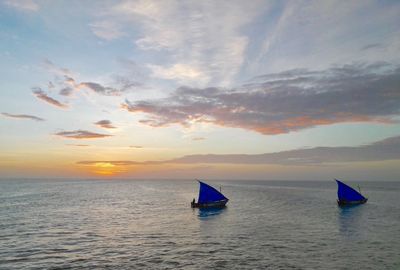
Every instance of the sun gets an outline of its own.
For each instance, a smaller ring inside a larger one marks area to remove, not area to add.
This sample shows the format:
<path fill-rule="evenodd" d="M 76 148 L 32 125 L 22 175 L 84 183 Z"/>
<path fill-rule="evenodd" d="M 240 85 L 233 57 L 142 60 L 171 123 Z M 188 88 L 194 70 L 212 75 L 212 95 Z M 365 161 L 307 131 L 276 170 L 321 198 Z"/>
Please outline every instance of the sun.
<path fill-rule="evenodd" d="M 98 162 L 93 165 L 93 169 L 92 172 L 98 175 L 106 176 L 110 176 L 125 172 L 126 172 L 126 169 L 123 168 L 114 164 L 107 162 Z"/>

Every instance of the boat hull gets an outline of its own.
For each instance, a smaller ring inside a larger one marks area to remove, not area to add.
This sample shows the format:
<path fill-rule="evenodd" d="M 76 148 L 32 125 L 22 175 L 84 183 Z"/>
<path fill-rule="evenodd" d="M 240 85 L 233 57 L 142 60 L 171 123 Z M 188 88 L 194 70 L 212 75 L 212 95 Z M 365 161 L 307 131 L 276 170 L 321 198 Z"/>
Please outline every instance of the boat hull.
<path fill-rule="evenodd" d="M 228 200 L 220 200 L 222 201 L 218 201 L 207 203 L 193 203 L 192 201 L 191 206 L 193 208 L 221 208 L 225 207 Z"/>
<path fill-rule="evenodd" d="M 366 203 L 368 199 L 366 198 L 362 200 L 353 201 L 339 200 L 337 200 L 337 202 L 339 206 L 344 206 L 357 205 Z"/>

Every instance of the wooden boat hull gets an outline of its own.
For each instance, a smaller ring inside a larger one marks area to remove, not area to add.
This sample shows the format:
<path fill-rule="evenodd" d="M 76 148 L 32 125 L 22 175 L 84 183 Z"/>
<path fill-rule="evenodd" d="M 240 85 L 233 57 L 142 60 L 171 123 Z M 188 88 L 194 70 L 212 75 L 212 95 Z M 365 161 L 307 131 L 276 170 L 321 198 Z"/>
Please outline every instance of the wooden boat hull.
<path fill-rule="evenodd" d="M 197 203 L 193 203 L 192 201 L 191 206 L 193 208 L 221 208 L 225 207 L 228 200 L 220 200 L 222 201 L 218 201 L 209 203 L 201 203 L 203 204 Z"/>
<path fill-rule="evenodd" d="M 337 200 L 338 205 L 341 206 L 346 206 L 357 205 L 366 203 L 368 199 L 366 197 L 365 199 L 356 201 L 351 201 L 341 200 Z"/>

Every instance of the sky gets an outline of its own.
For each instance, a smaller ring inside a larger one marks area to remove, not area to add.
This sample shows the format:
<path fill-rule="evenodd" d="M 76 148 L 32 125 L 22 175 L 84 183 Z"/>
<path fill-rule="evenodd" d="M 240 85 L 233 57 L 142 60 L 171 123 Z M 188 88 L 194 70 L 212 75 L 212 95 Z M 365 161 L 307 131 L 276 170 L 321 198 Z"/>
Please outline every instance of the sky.
<path fill-rule="evenodd" d="M 400 1 L 182 1 L 94 1 L 0 0 L 0 178 L 66 178 L 155 179 L 330 180 L 337 177 L 343 180 L 400 181 L 400 32 Z"/>

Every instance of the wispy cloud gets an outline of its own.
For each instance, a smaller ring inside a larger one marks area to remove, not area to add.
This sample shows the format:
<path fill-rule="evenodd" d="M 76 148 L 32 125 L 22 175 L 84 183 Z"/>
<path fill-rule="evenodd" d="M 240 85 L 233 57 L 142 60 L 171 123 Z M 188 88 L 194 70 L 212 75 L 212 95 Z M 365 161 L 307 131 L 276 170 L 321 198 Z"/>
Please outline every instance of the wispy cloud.
<path fill-rule="evenodd" d="M 31 115 L 21 114 L 13 114 L 2 112 L 4 113 L 0 113 L 4 116 L 9 118 L 22 119 L 28 119 L 38 121 L 45 121 L 45 119 L 35 116 Z"/>
<path fill-rule="evenodd" d="M 156 127 L 178 124 L 187 127 L 196 122 L 212 123 L 217 125 L 241 128 L 251 130 L 264 134 L 281 134 L 321 125 L 349 122 L 380 122 L 391 123 L 392 117 L 400 114 L 400 67 L 384 63 L 375 63 L 369 65 L 359 64 L 339 66 L 335 66 L 325 70 L 315 71 L 304 69 L 291 70 L 274 74 L 267 74 L 256 78 L 249 83 L 240 87 L 231 89 L 215 88 L 198 88 L 180 87 L 167 98 L 152 100 L 142 100 L 134 102 L 127 100 L 122 104 L 122 108 L 134 113 L 146 113 L 149 117 L 140 121 L 144 124 Z"/>
<path fill-rule="evenodd" d="M 95 93 L 106 96 L 119 96 L 125 91 L 133 87 L 134 87 L 133 83 L 129 84 L 125 84 L 119 89 L 102 85 L 102 84 L 95 82 L 83 82 L 79 83 L 73 78 L 69 76 L 64 76 L 64 80 L 61 84 L 62 87 L 65 87 L 60 90 L 60 95 L 69 96 L 75 91 L 78 91 L 83 89 L 87 89 Z"/>
<path fill-rule="evenodd" d="M 121 96 L 124 92 L 144 86 L 143 84 L 137 81 L 132 79 L 132 74 L 128 74 L 130 76 L 116 75 L 111 76 L 111 85 L 114 85 L 116 87 L 107 86 L 101 83 L 97 82 L 89 81 L 85 81 L 81 82 L 74 73 L 70 70 L 66 68 L 60 67 L 48 59 L 44 59 L 43 64 L 44 68 L 54 75 L 54 81 L 48 81 L 47 86 L 50 90 L 57 89 L 59 95 L 66 97 L 72 96 L 73 94 L 83 90 L 88 90 L 97 94 L 105 96 Z M 44 93 L 39 87 L 34 89 L 39 90 Z"/>
<path fill-rule="evenodd" d="M 400 160 L 400 136 L 396 136 L 379 141 L 371 144 L 351 147 L 318 147 L 306 149 L 299 149 L 272 153 L 258 154 L 228 154 L 224 155 L 218 154 L 194 155 L 189 155 L 174 159 L 162 161 L 149 161 L 141 162 L 125 160 L 123 161 L 79 161 L 78 164 L 91 165 L 98 163 L 108 163 L 121 166 L 167 164 L 167 163 L 176 164 L 267 164 L 290 165 L 300 166 L 307 165 L 316 165 L 334 163 L 359 162 L 394 160 Z"/>
<path fill-rule="evenodd" d="M 98 37 L 102 39 L 108 40 L 108 41 L 120 38 L 127 35 L 121 29 L 121 28 L 116 22 L 108 20 L 103 20 L 105 21 L 98 21 L 90 24 L 90 26 L 94 34 Z"/>
<path fill-rule="evenodd" d="M 249 64 L 242 69 L 249 73 L 263 70 L 267 72 L 283 70 L 287 68 L 322 68 L 334 63 L 347 63 L 353 61 L 394 61 L 398 62 L 398 58 L 392 45 L 398 44 L 399 29 L 390 27 L 398 24 L 399 3 L 392 2 L 388 5 L 384 5 L 379 1 L 278 1 L 273 3 L 278 7 L 265 17 L 267 22 L 257 33 L 265 39 L 262 45 L 258 47 L 259 43 L 254 45 L 255 49 L 248 54 L 248 60 L 244 65 Z M 360 50 L 366 44 L 377 44 L 384 41 L 385 45 L 383 50 L 366 51 Z M 366 16 L 370 19 L 365 21 Z"/>
<path fill-rule="evenodd" d="M 113 136 L 113 135 L 104 134 L 98 133 L 82 130 L 76 130 L 74 131 L 64 131 L 55 133 L 55 135 L 65 138 L 70 139 L 90 139 L 103 138 Z"/>
<path fill-rule="evenodd" d="M 47 85 L 47 88 L 51 90 L 55 88 L 55 84 L 54 86 L 53 82 L 49 81 Z"/>
<path fill-rule="evenodd" d="M 86 88 L 95 92 L 102 95 L 111 96 L 117 96 L 121 94 L 121 91 L 117 89 L 110 87 L 106 87 L 98 83 L 92 82 L 83 82 L 78 85 L 78 88 Z"/>
<path fill-rule="evenodd" d="M 143 146 L 133 145 L 129 146 L 131 148 L 135 148 L 139 149 L 143 148 Z"/>
<path fill-rule="evenodd" d="M 193 138 L 192 139 L 192 140 L 197 141 L 205 140 L 207 138 L 201 137 L 195 137 Z"/>
<path fill-rule="evenodd" d="M 64 96 L 68 96 L 72 95 L 73 91 L 74 91 L 74 89 L 70 87 L 64 87 L 66 88 L 62 88 L 59 93 L 59 94 Z"/>
<path fill-rule="evenodd" d="M 362 51 L 381 48 L 384 46 L 380 43 L 373 43 L 371 44 L 366 45 L 361 48 Z"/>
<path fill-rule="evenodd" d="M 232 155 L 192 155 L 167 161 L 169 163 L 218 163 L 241 164 L 270 164 L 293 165 L 308 165 L 326 163 L 362 162 L 369 161 L 373 161 L 396 160 L 400 159 L 400 136 L 396 136 L 379 141 L 371 144 L 352 147 L 319 147 L 307 149 L 301 149 L 274 153 L 270 153 L 255 155 L 246 155 L 242 154 Z"/>
<path fill-rule="evenodd" d="M 109 86 L 102 83 L 90 81 L 81 81 L 76 74 L 67 68 L 61 67 L 55 64 L 50 59 L 46 59 L 42 62 L 42 66 L 49 72 L 54 75 L 53 80 L 48 82 L 46 86 L 50 91 L 54 90 L 58 91 L 58 95 L 62 96 L 66 98 L 72 96 L 80 91 L 88 91 L 104 96 L 120 96 L 125 92 L 142 86 L 142 84 L 132 78 L 132 74 L 127 75 L 125 74 L 114 75 L 110 76 L 110 84 L 114 86 Z M 63 104 L 55 99 L 50 97 L 39 87 L 34 87 L 33 89 L 36 96 L 41 99 L 53 105 L 64 108 L 69 107 L 65 104 Z"/>
<path fill-rule="evenodd" d="M 83 144 L 67 144 L 66 145 L 70 146 L 83 147 L 87 147 L 91 145 Z"/>
<path fill-rule="evenodd" d="M 31 0 L 6 0 L 4 3 L 9 6 L 10 6 L 19 10 L 33 12 L 38 11 L 40 7 L 39 6 L 35 1 Z"/>
<path fill-rule="evenodd" d="M 100 120 L 100 121 L 93 123 L 96 125 L 100 127 L 108 129 L 113 129 L 117 127 L 113 126 L 110 120 Z"/>
<path fill-rule="evenodd" d="M 193 66 L 179 63 L 177 63 L 170 67 L 165 67 L 157 65 L 148 65 L 148 67 L 152 72 L 153 77 L 165 79 L 170 80 L 175 80 L 182 84 L 192 81 L 196 80 L 207 81 L 209 80 L 209 76 L 201 70 Z"/>
<path fill-rule="evenodd" d="M 57 100 L 53 98 L 48 96 L 46 92 L 37 87 L 36 87 L 32 89 L 33 93 L 37 98 L 42 100 L 50 104 L 59 108 L 64 108 L 64 109 L 68 107 L 66 104 L 64 104 Z"/>
<path fill-rule="evenodd" d="M 148 65 L 152 72 L 152 76 L 162 79 L 172 80 L 179 83 L 203 86 L 209 83 L 218 83 L 218 85 L 226 85 L 232 82 L 233 78 L 239 71 L 244 60 L 247 47 L 250 39 L 245 35 L 243 30 L 247 25 L 272 4 L 267 4 L 263 1 L 253 1 L 245 4 L 241 1 L 234 0 L 229 2 L 219 1 L 210 2 L 198 1 L 191 1 L 190 4 L 173 0 L 168 1 L 121 1 L 106 9 L 100 17 L 100 27 L 94 27 L 92 22 L 92 30 L 94 34 L 106 40 L 117 38 L 123 33 L 135 39 L 135 44 L 138 49 L 148 53 L 158 53 L 163 50 L 169 52 L 164 54 L 165 62 L 152 63 Z"/>
<path fill-rule="evenodd" d="M 267 29 L 269 30 L 266 35 L 266 37 L 261 46 L 257 56 L 255 58 L 250 65 L 256 65 L 268 54 L 270 50 L 277 42 L 278 38 L 282 31 L 286 26 L 293 13 L 298 9 L 297 5 L 300 3 L 294 2 L 289 2 L 284 3 L 283 5 L 281 13 L 278 18 L 275 24 L 273 24 L 273 29 Z M 255 67 L 250 67 L 253 69 Z"/>
<path fill-rule="evenodd" d="M 56 75 L 61 76 L 66 76 L 64 75 L 72 76 L 72 72 L 68 69 L 66 68 L 60 67 L 55 64 L 50 60 L 46 58 L 47 59 L 44 59 L 42 63 L 44 68 L 50 72 Z"/>

